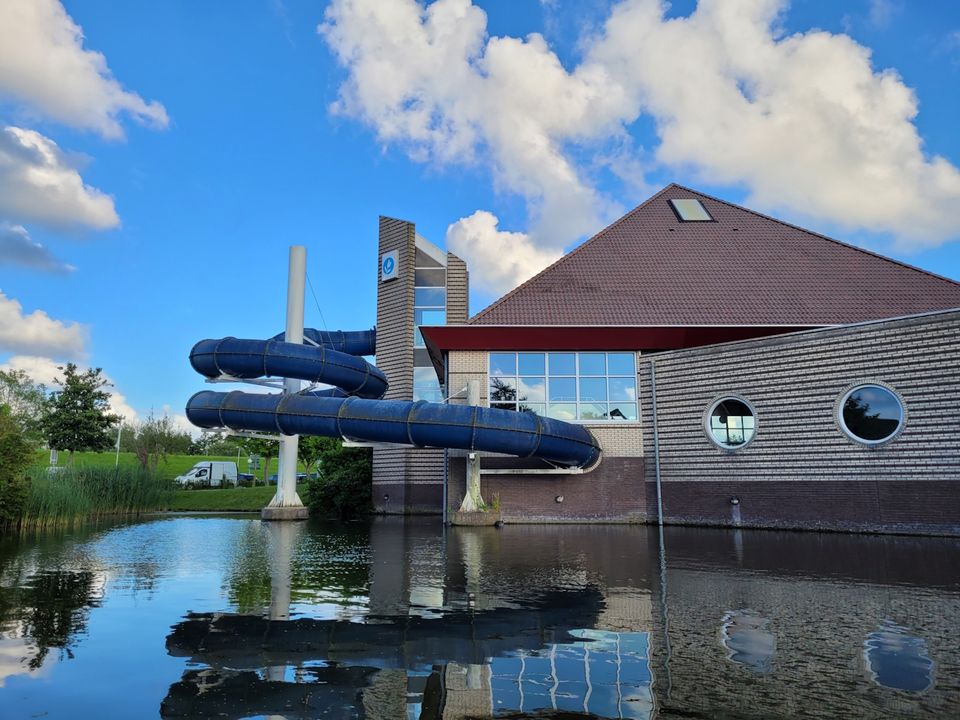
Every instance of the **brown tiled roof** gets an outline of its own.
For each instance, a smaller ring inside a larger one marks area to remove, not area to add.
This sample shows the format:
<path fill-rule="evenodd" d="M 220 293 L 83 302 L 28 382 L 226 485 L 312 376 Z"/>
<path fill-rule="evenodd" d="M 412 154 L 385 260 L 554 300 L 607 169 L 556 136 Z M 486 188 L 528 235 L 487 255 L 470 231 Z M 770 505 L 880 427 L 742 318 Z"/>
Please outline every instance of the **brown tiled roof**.
<path fill-rule="evenodd" d="M 900 263 L 681 186 L 672 184 L 565 256 L 470 319 L 469 324 L 498 325 L 816 325 L 841 324 L 960 307 L 960 283 Z M 681 222 L 667 203 L 670 198 L 697 198 L 717 222 Z"/>

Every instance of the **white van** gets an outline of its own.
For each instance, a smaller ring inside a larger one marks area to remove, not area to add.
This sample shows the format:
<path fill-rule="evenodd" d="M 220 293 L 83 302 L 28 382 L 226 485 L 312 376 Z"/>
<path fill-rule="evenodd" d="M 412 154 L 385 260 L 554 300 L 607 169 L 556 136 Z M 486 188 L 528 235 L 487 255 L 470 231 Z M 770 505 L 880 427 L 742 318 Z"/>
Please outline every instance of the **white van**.
<path fill-rule="evenodd" d="M 221 461 L 204 461 L 196 464 L 186 473 L 175 478 L 175 482 L 186 487 L 219 487 L 223 485 L 237 485 L 237 466 L 235 462 Z"/>

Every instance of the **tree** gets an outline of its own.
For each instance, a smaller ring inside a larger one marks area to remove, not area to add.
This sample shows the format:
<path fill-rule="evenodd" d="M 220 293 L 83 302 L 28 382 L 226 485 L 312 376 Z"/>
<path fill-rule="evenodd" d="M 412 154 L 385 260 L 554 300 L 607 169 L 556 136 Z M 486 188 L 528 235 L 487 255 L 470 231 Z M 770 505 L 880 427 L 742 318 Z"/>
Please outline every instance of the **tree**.
<path fill-rule="evenodd" d="M 320 478 L 308 480 L 306 496 L 306 503 L 312 514 L 323 516 L 336 516 L 340 518 L 354 517 L 368 513 L 371 507 L 372 473 L 372 454 L 370 448 L 343 448 L 341 440 L 325 438 L 324 449 L 320 454 Z"/>
<path fill-rule="evenodd" d="M 341 445 L 340 440 L 328 437 L 320 436 L 300 435 L 298 446 L 298 459 L 303 465 L 308 475 L 317 470 L 324 457 L 337 450 Z"/>
<path fill-rule="evenodd" d="M 237 454 L 238 449 L 242 451 L 246 451 L 246 444 L 239 438 L 228 436 L 221 432 L 204 432 L 198 440 L 193 443 L 193 448 L 190 454 L 221 456 L 232 456 Z"/>
<path fill-rule="evenodd" d="M 42 384 L 35 383 L 24 370 L 0 371 L 0 406 L 8 406 L 11 417 L 18 424 L 28 440 L 36 445 L 43 440 L 41 425 L 48 401 L 47 388 Z"/>
<path fill-rule="evenodd" d="M 25 471 L 33 459 L 33 444 L 29 441 L 21 427 L 14 419 L 8 408 L 0 406 L 0 525 L 16 524 L 21 516 L 28 491 L 28 482 Z"/>
<path fill-rule="evenodd" d="M 249 456 L 256 455 L 260 456 L 262 460 L 263 477 L 264 485 L 268 484 L 268 472 L 270 459 L 277 456 L 279 443 L 276 441 L 250 437 L 241 439 L 243 451 Z"/>
<path fill-rule="evenodd" d="M 109 393 L 103 389 L 109 384 L 102 376 L 102 369 L 96 368 L 80 372 L 75 364 L 69 362 L 63 370 L 64 377 L 55 381 L 61 389 L 56 391 L 47 406 L 41 424 L 43 435 L 50 448 L 69 451 L 72 455 L 76 451 L 101 451 L 112 447 L 114 439 L 110 431 L 121 419 L 119 415 L 109 413 Z"/>
<path fill-rule="evenodd" d="M 155 470 L 160 460 L 165 460 L 169 453 L 185 454 L 192 443 L 189 433 L 176 430 L 173 425 L 173 421 L 167 416 L 157 418 L 151 414 L 147 420 L 132 428 L 132 446 L 140 464 L 144 469 Z"/>

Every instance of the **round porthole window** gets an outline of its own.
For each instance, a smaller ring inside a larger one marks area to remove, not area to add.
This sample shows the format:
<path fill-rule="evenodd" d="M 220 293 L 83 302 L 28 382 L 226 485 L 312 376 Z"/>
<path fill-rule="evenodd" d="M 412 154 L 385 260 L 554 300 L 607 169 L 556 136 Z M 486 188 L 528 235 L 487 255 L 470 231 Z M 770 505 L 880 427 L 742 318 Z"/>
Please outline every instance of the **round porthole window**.
<path fill-rule="evenodd" d="M 841 427 L 848 436 L 858 442 L 870 445 L 882 443 L 894 437 L 902 427 L 904 416 L 903 407 L 897 395 L 888 388 L 874 384 L 863 384 L 853 388 L 844 395 L 839 405 L 838 417 Z"/>
<path fill-rule="evenodd" d="M 712 441 L 723 449 L 734 450 L 742 447 L 752 440 L 756 429 L 756 420 L 753 408 L 743 400 L 733 397 L 726 397 L 718 400 L 712 404 L 706 418 L 706 428 L 708 436 Z"/>

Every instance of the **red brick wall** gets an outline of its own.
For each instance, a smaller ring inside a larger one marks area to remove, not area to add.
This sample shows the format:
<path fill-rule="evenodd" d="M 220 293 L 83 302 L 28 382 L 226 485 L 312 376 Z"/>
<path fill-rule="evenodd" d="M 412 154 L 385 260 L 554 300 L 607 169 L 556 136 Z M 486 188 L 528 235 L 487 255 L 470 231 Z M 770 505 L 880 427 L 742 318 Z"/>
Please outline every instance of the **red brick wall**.
<path fill-rule="evenodd" d="M 642 457 L 628 458 L 605 458 L 593 472 L 578 474 L 532 475 L 482 475 L 481 490 L 485 502 L 490 506 L 498 494 L 502 516 L 505 522 L 559 522 L 568 521 L 641 522 L 656 518 L 656 496 L 652 483 L 644 482 L 644 465 Z M 457 510 L 464 495 L 465 458 L 451 457 L 449 461 L 448 509 Z M 506 458 L 482 458 L 482 468 L 515 468 L 524 461 Z M 562 496 L 562 502 L 557 502 L 557 496 Z M 543 463 L 536 463 L 537 467 L 543 468 Z"/>

